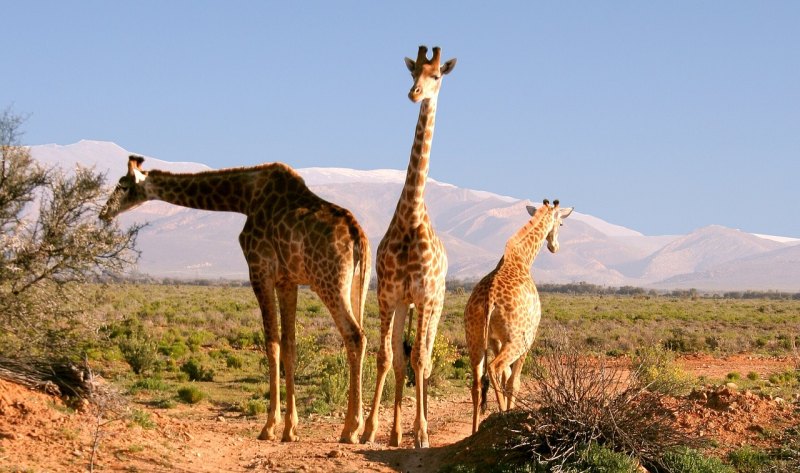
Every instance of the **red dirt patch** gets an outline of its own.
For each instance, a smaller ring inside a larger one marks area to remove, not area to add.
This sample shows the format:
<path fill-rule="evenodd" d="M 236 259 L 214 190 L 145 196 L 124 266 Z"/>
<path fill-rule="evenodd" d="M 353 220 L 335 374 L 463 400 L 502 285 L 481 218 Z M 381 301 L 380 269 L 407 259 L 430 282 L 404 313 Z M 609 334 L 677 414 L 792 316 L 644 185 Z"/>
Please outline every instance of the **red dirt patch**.
<path fill-rule="evenodd" d="M 407 398 L 404 408 L 405 437 L 402 448 L 387 448 L 392 409 L 383 407 L 379 434 L 375 445 L 344 445 L 337 442 L 342 418 L 314 416 L 300 420 L 300 442 L 290 444 L 255 440 L 264 421 L 220 411 L 208 403 L 166 410 L 134 405 L 150 415 L 154 428 L 146 429 L 121 418 L 104 425 L 95 458 L 95 470 L 100 471 L 172 471 L 213 472 L 286 471 L 371 471 L 375 472 L 406 471 L 417 472 L 434 471 L 453 455 L 446 447 L 470 435 L 472 405 L 465 390 L 455 398 L 431 400 L 429 432 L 433 448 L 417 451 L 412 447 L 413 398 Z M 85 472 L 89 464 L 98 418 L 91 412 L 70 412 L 57 397 L 31 391 L 0 379 L 0 470 L 31 469 L 36 471 Z M 707 387 L 687 398 L 688 408 L 679 417 L 679 424 L 689 429 L 702 431 L 704 437 L 715 440 L 719 453 L 746 444 L 761 447 L 779 446 L 783 429 L 800 423 L 794 400 L 781 400 L 728 388 Z M 732 357 L 688 356 L 677 361 L 691 374 L 705 376 L 710 380 L 721 380 L 732 370 L 744 375 L 753 370 L 763 378 L 796 365 L 793 359 L 737 355 Z"/>

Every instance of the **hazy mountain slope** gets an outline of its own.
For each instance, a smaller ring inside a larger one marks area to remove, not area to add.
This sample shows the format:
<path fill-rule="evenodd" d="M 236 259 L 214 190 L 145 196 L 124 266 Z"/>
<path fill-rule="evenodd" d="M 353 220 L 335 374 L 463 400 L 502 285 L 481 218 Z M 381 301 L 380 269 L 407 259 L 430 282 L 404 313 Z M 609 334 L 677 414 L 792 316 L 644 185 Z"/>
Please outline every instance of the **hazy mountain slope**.
<path fill-rule="evenodd" d="M 763 238 L 718 226 L 710 226 L 683 236 L 645 236 L 640 233 L 576 211 L 565 223 L 560 232 L 561 250 L 556 256 L 543 249 L 533 266 L 536 281 L 557 282 L 584 281 L 603 285 L 692 284 L 707 281 L 706 287 L 744 288 L 781 287 L 793 278 L 797 267 L 785 267 L 795 253 L 780 253 L 795 241 L 780 237 Z M 140 233 L 139 248 L 143 251 L 138 270 L 152 275 L 191 278 L 247 278 L 247 268 L 238 244 L 238 235 L 244 222 L 244 215 L 186 209 L 160 202 L 150 202 L 120 217 L 122 225 L 135 221 L 150 223 Z M 449 278 L 478 279 L 495 267 L 503 251 L 506 240 L 529 218 L 525 208 L 531 201 L 458 187 L 430 179 L 426 188 L 426 202 L 437 233 L 445 243 L 449 259 Z M 324 198 L 351 210 L 369 235 L 374 253 L 393 214 L 405 177 L 405 170 L 357 170 L 338 168 L 297 169 L 312 190 Z M 45 164 L 72 168 L 77 164 L 88 165 L 108 174 L 110 186 L 126 171 L 129 152 L 113 143 L 94 141 L 83 141 L 68 146 L 46 145 L 31 147 L 33 156 Z M 161 169 L 177 172 L 195 172 L 211 169 L 201 164 L 187 162 L 173 163 L 147 157 L 144 169 Z M 580 211 L 580 204 L 561 196 L 565 205 L 574 205 Z M 757 257 L 775 253 L 774 258 L 762 263 Z"/>
<path fill-rule="evenodd" d="M 792 292 L 800 292 L 800 243 L 791 246 L 782 248 L 714 266 L 704 271 L 672 277 L 658 283 L 654 286 L 666 288 L 694 288 L 706 290 L 740 290 L 744 289 L 763 290 L 776 290 Z"/>
<path fill-rule="evenodd" d="M 711 225 L 694 231 L 688 235 L 678 238 L 646 259 L 646 263 L 640 276 L 643 280 L 653 282 L 663 280 L 673 276 L 707 270 L 717 265 L 780 248 L 785 245 L 778 242 L 760 238 L 750 234 L 716 225 Z"/>

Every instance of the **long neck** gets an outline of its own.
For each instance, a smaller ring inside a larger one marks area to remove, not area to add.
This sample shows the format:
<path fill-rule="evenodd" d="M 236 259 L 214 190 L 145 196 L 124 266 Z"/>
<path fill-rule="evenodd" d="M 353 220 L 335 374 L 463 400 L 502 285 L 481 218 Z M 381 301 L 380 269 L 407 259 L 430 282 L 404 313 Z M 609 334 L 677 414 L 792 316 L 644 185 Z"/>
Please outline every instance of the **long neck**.
<path fill-rule="evenodd" d="M 180 174 L 175 174 L 158 171 L 150 171 L 144 184 L 146 195 L 149 200 L 159 200 L 181 206 L 197 209 L 215 211 L 227 211 L 245 213 L 250 201 L 250 187 L 246 173 L 207 172 Z"/>
<path fill-rule="evenodd" d="M 513 236 L 509 239 L 506 245 L 504 255 L 504 259 L 506 263 L 516 263 L 528 269 L 531 267 L 538 253 L 544 244 L 547 235 L 551 229 L 554 216 L 543 207 Z"/>
<path fill-rule="evenodd" d="M 417 215 L 424 207 L 424 191 L 428 174 L 430 153 L 434 130 L 437 98 L 425 99 L 421 102 L 419 116 L 415 132 L 414 142 L 412 148 L 404 186 L 398 206 L 398 211 L 406 211 L 399 213 Z"/>

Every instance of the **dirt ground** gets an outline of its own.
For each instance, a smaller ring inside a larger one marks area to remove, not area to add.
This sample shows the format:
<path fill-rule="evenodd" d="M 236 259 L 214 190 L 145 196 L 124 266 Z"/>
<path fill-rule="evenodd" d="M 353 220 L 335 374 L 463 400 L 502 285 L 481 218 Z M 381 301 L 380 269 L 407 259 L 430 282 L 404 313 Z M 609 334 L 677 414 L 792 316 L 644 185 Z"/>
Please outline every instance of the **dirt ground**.
<path fill-rule="evenodd" d="M 70 412 L 59 399 L 0 380 L 0 472 L 34 471 L 39 472 L 85 472 L 93 462 L 95 471 L 246 472 L 395 472 L 434 472 L 452 456 L 452 445 L 469 436 L 471 428 L 471 404 L 467 390 L 451 399 L 433 399 L 430 408 L 429 430 L 431 449 L 414 450 L 411 432 L 414 400 L 408 397 L 404 404 L 404 439 L 401 448 L 387 447 L 392 409 L 383 408 L 379 436 L 374 445 L 345 445 L 337 442 L 343 419 L 317 416 L 301 419 L 299 443 L 257 441 L 263 419 L 247 418 L 237 413 L 221 412 L 209 403 L 166 410 L 137 405 L 132 406 L 148 413 L 155 426 L 145 429 L 108 411 L 102 420 L 91 412 Z M 718 441 L 720 448 L 732 448 L 745 444 L 762 446 L 775 439 L 764 432 L 781 430 L 800 422 L 796 411 L 798 399 L 776 399 L 724 387 L 710 387 L 692 397 L 691 407 L 678 421 L 686 427 L 702 430 L 702 434 Z M 734 370 L 743 376 L 752 371 L 764 378 L 796 365 L 794 359 L 737 355 L 732 357 L 688 356 L 678 361 L 691 374 L 719 380 Z"/>

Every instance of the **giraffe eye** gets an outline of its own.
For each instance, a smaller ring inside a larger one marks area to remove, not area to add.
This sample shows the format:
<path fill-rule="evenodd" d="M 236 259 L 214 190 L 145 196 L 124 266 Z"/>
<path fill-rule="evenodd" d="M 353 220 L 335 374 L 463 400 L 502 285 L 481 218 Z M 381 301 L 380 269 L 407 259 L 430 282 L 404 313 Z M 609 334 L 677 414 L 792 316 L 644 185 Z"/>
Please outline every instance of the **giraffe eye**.
<path fill-rule="evenodd" d="M 431 77 L 433 78 L 433 79 L 438 81 L 439 80 L 441 79 L 441 75 L 435 75 Z"/>

